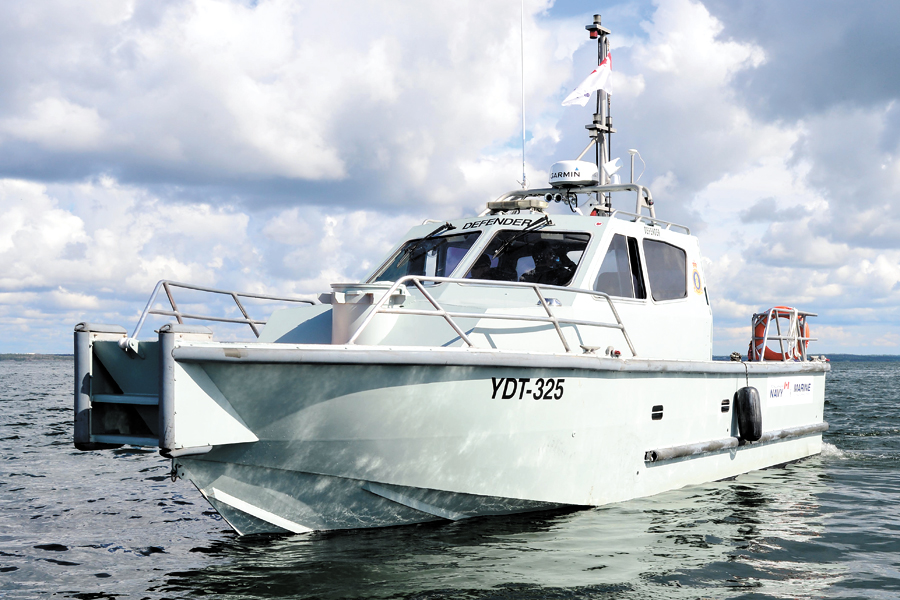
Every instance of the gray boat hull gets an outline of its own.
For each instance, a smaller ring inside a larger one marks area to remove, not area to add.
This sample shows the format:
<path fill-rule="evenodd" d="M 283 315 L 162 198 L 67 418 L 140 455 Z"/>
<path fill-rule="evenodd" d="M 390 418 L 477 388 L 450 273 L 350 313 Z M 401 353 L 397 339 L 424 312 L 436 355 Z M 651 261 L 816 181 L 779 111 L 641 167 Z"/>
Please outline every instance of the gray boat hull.
<path fill-rule="evenodd" d="M 407 359 L 387 364 L 365 363 L 367 354 L 349 349 L 342 358 L 358 362 L 291 362 L 316 352 L 308 347 L 281 352 L 280 363 L 264 352 L 215 361 L 201 360 L 210 347 L 175 351 L 202 369 L 259 441 L 216 445 L 208 453 L 174 458 L 177 473 L 191 480 L 238 532 L 304 531 L 384 526 L 541 510 L 565 505 L 596 506 L 714 480 L 803 458 L 821 452 L 824 365 L 796 364 L 752 365 L 753 374 L 739 364 L 617 361 L 587 357 L 560 357 L 553 366 L 539 366 L 541 356 L 522 354 L 516 358 L 533 366 L 511 366 L 512 356 L 484 353 L 477 362 L 465 351 L 379 350 L 376 355 Z M 740 441 L 729 399 L 748 383 L 764 391 L 791 379 L 810 383 L 810 393 L 789 405 L 764 397 L 763 418 L 766 432 L 786 432 L 751 444 Z M 662 460 L 648 459 L 653 450 L 697 446 L 702 449 Z M 481 364 L 451 364 L 464 356 Z M 708 444 L 723 439 L 735 440 L 733 444 Z M 333 361 L 339 348 L 321 359 Z M 654 409 L 661 407 L 662 418 L 654 419 Z"/>

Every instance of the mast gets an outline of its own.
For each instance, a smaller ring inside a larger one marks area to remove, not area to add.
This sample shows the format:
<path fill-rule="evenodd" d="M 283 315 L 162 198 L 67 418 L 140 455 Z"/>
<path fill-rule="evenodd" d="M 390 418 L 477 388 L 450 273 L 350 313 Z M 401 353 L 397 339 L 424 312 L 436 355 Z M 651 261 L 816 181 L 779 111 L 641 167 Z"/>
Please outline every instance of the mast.
<path fill-rule="evenodd" d="M 602 168 L 603 164 L 609 161 L 611 156 L 611 134 L 616 132 L 612 125 L 612 118 L 610 114 L 611 99 L 605 90 L 599 90 L 597 94 L 595 111 L 591 124 L 585 126 L 591 138 L 595 140 L 595 159 L 601 178 L 601 184 L 609 184 L 609 179 Z M 593 23 L 584 27 L 589 33 L 591 39 L 596 39 L 598 43 L 598 64 L 604 59 L 609 51 L 609 44 L 608 37 L 610 30 L 601 26 L 601 15 L 595 14 L 593 18 Z M 605 194 L 599 199 L 603 210 L 611 211 L 611 202 L 609 194 Z"/>

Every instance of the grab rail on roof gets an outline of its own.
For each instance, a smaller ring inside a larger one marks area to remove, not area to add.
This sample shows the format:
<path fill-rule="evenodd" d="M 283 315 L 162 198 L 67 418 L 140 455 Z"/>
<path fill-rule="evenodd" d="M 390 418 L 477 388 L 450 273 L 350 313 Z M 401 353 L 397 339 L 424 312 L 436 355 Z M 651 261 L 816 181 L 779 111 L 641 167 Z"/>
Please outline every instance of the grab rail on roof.
<path fill-rule="evenodd" d="M 651 192 L 647 187 L 634 183 L 619 183 L 616 184 L 554 187 L 546 188 L 513 190 L 502 195 L 494 202 L 499 202 L 511 198 L 523 198 L 535 196 L 545 196 L 549 194 L 556 194 L 562 192 L 578 194 L 579 193 L 588 194 L 592 193 L 605 194 L 616 192 L 636 192 L 636 213 L 640 214 L 641 208 L 647 208 L 650 212 L 650 217 L 655 219 L 655 210 Z"/>
<path fill-rule="evenodd" d="M 514 198 L 543 197 L 549 194 L 556 194 L 560 192 L 590 194 L 590 193 L 607 194 L 614 192 L 636 192 L 636 209 L 634 213 L 615 209 L 607 213 L 604 210 L 604 216 L 626 215 L 636 221 L 645 222 L 653 226 L 664 225 L 667 230 L 676 227 L 683 230 L 686 234 L 690 235 L 689 227 L 656 218 L 652 195 L 649 188 L 635 183 L 614 184 L 583 186 L 576 186 L 560 188 L 546 188 L 514 190 L 502 195 L 494 202 L 500 202 L 507 199 Z M 481 215 L 497 212 L 500 210 L 488 208 Z M 649 216 L 640 213 L 642 208 L 647 208 L 650 212 Z"/>
<path fill-rule="evenodd" d="M 157 283 L 151 296 L 131 336 L 132 339 L 136 339 L 148 315 L 174 316 L 181 325 L 184 319 L 200 320 L 249 325 L 254 334 L 259 338 L 260 332 L 256 325 L 265 325 L 266 321 L 262 320 L 252 319 L 239 298 L 249 298 L 285 302 L 317 304 L 317 301 L 240 292 L 230 291 L 167 280 L 162 280 Z M 172 293 L 172 288 L 180 288 L 214 294 L 226 295 L 231 297 L 242 314 L 243 318 L 224 317 L 186 313 L 179 310 Z M 152 308 L 161 289 L 164 290 L 172 310 L 156 309 Z"/>
<path fill-rule="evenodd" d="M 479 280 L 471 279 L 408 275 L 398 279 L 373 306 L 369 313 L 346 344 L 354 344 L 377 314 L 388 314 L 434 316 L 443 317 L 448 324 L 469 347 L 476 346 L 454 320 L 454 318 L 467 318 L 541 322 L 552 323 L 566 352 L 572 352 L 559 324 L 568 324 L 616 329 L 620 330 L 633 356 L 637 356 L 633 345 L 609 295 L 601 292 L 533 283 Z M 488 287 L 507 287 L 531 289 L 536 293 L 540 304 L 546 312 L 548 316 L 492 313 L 470 313 L 445 310 L 435 298 L 421 284 L 425 282 L 460 284 Z M 617 323 L 589 321 L 556 316 L 544 296 L 544 292 L 549 290 L 588 295 L 606 300 Z M 385 307 L 384 305 L 397 289 L 411 282 L 435 309 L 425 310 Z"/>
<path fill-rule="evenodd" d="M 652 226 L 664 225 L 666 230 L 671 230 L 672 226 L 683 230 L 685 234 L 690 235 L 690 231 L 689 227 L 682 225 L 647 216 L 615 209 L 608 214 L 609 217 L 618 217 L 618 215 L 624 215 L 631 218 L 635 222 L 639 221 L 644 222 Z"/>

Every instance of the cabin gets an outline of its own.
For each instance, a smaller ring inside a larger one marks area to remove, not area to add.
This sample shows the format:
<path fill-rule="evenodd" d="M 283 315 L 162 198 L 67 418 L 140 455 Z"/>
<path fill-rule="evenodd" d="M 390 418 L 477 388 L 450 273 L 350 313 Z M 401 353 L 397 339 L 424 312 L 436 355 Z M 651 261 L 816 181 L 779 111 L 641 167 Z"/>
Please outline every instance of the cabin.
<path fill-rule="evenodd" d="M 605 356 L 711 361 L 712 316 L 698 242 L 688 228 L 644 215 L 616 210 L 609 205 L 595 205 L 590 214 L 547 214 L 546 190 L 522 190 L 505 195 L 479 216 L 442 222 L 429 221 L 411 229 L 363 282 L 332 284 L 333 292 L 319 296 L 322 304 L 275 311 L 258 341 L 297 344 L 354 344 L 392 346 L 465 347 L 550 353 L 597 353 Z M 642 186 L 628 184 L 576 189 L 581 193 L 638 190 L 638 209 L 646 207 L 649 194 Z"/>

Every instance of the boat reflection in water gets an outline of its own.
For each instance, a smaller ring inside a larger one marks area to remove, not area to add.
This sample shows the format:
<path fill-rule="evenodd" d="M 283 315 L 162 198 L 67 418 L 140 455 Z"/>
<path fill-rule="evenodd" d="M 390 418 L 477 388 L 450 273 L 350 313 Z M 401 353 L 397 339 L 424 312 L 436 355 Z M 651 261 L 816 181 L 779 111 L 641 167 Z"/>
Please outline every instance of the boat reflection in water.
<path fill-rule="evenodd" d="M 844 576 L 846 566 L 829 560 L 826 546 L 818 541 L 827 519 L 816 497 L 828 491 L 827 478 L 817 458 L 800 463 L 739 476 L 736 480 L 712 483 L 610 506 L 578 511 L 559 511 L 405 527 L 291 536 L 247 536 L 221 541 L 201 550 L 217 557 L 212 565 L 195 571 L 169 573 L 156 591 L 174 594 L 202 589 L 219 597 L 393 597 L 506 598 L 659 597 L 662 589 L 669 598 L 715 597 L 757 591 L 769 597 L 818 597 Z"/>

